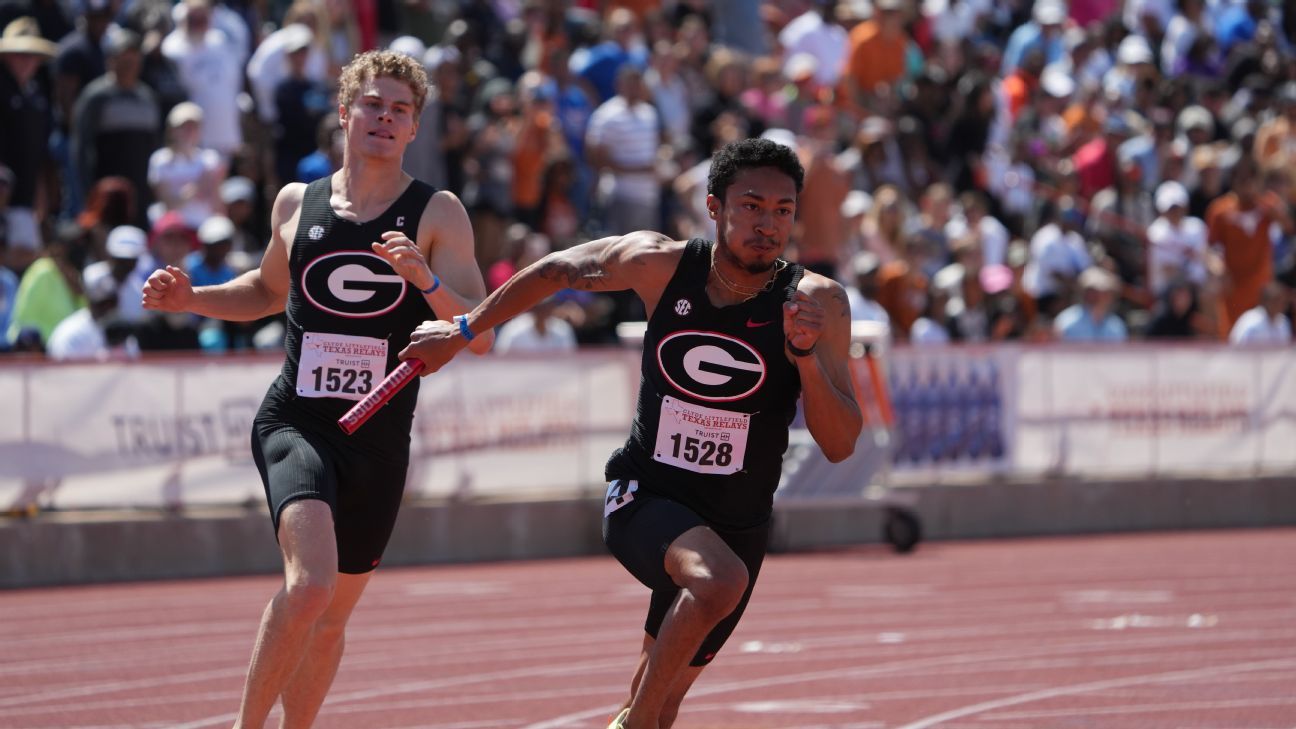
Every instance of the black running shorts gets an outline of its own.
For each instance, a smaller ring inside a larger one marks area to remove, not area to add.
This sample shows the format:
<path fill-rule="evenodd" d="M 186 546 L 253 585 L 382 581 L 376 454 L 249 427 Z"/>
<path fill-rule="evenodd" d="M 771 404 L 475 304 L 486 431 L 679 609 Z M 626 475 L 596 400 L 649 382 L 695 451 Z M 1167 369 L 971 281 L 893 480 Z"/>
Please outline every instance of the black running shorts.
<path fill-rule="evenodd" d="M 689 665 L 700 667 L 710 663 L 736 627 L 751 597 L 768 545 L 769 522 L 741 531 L 723 529 L 708 523 L 688 508 L 674 501 L 637 492 L 637 482 L 617 480 L 609 486 L 603 525 L 604 542 L 615 558 L 637 579 L 653 591 L 644 630 L 655 639 L 663 621 L 680 590 L 666 571 L 664 557 L 671 543 L 686 531 L 698 526 L 706 526 L 712 529 L 745 564 L 749 577 L 749 584 L 737 607 L 708 634 Z"/>
<path fill-rule="evenodd" d="M 408 437 L 396 447 L 366 449 L 363 440 L 352 441 L 339 430 L 326 434 L 307 424 L 290 422 L 282 417 L 267 417 L 264 410 L 254 422 L 252 437 L 253 456 L 261 475 L 277 539 L 281 513 L 285 506 L 299 499 L 316 499 L 328 504 L 332 512 L 338 551 L 338 568 L 341 573 L 361 574 L 373 571 L 380 562 L 394 526 L 403 494 L 408 464 Z"/>

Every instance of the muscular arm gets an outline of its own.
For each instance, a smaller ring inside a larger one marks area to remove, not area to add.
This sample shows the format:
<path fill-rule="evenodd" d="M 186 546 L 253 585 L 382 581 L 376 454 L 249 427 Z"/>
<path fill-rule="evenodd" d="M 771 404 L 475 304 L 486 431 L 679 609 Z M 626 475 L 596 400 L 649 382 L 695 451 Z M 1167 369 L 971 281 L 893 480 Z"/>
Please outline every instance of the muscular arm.
<path fill-rule="evenodd" d="M 850 310 L 845 292 L 839 284 L 813 274 L 808 274 L 798 288 L 798 294 L 805 293 L 823 308 L 824 316 L 822 330 L 811 355 L 791 358 L 799 372 L 802 385 L 803 410 L 808 428 L 825 455 L 831 462 L 840 462 L 851 455 L 862 429 L 862 415 L 857 402 L 849 368 Z M 794 331 L 789 340 L 799 347 L 806 347 Z"/>
<path fill-rule="evenodd" d="M 469 317 L 469 324 L 474 329 L 497 326 L 528 309 L 537 303 L 565 288 L 595 291 L 635 290 L 651 313 L 682 252 L 682 244 L 656 232 L 638 231 L 627 235 L 604 238 L 550 254 L 518 273 L 488 297 Z"/>
<path fill-rule="evenodd" d="M 472 332 L 485 332 L 503 323 L 564 288 L 572 288 L 589 291 L 635 290 L 651 312 L 677 264 L 684 244 L 654 232 L 640 231 L 622 236 L 604 238 L 550 254 L 515 275 L 467 315 L 467 322 Z M 410 348 L 401 353 L 402 358 L 417 357 L 429 364 L 428 372 L 440 369 L 465 343 L 457 328 L 426 321 L 416 332 Z"/>
<path fill-rule="evenodd" d="M 482 301 L 486 294 L 483 278 L 474 254 L 474 236 L 468 216 L 461 202 L 451 192 L 443 191 L 433 196 L 423 217 L 423 221 L 433 224 L 425 239 L 421 223 L 419 234 L 421 245 L 426 239 L 430 244 L 429 267 L 443 282 L 434 293 L 424 296 L 437 314 L 446 320 L 467 312 Z M 493 329 L 483 328 L 468 346 L 473 353 L 484 354 L 490 350 L 494 338 Z M 431 287 L 430 280 L 419 289 Z"/>

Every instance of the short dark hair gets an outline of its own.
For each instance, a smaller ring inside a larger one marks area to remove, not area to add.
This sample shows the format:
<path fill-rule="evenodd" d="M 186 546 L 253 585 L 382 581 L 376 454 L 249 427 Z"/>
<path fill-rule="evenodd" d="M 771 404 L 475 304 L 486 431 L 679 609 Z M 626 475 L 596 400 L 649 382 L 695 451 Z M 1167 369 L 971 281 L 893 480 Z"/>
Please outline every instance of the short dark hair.
<path fill-rule="evenodd" d="M 793 180 L 797 194 L 801 193 L 804 181 L 804 170 L 796 154 L 790 147 L 765 139 L 753 138 L 730 142 L 720 149 L 713 157 L 708 177 L 707 192 L 723 200 L 727 190 L 740 170 L 764 167 L 773 167 L 784 173 Z"/>

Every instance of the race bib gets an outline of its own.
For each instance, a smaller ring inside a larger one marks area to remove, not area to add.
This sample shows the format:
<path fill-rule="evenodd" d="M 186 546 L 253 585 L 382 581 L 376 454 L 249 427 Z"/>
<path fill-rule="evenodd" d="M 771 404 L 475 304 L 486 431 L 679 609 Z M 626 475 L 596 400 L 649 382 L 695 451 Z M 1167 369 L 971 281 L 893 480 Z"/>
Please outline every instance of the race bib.
<path fill-rule="evenodd" d="M 303 336 L 297 376 L 296 391 L 299 396 L 311 398 L 331 397 L 359 401 L 384 378 L 386 370 L 388 342 L 384 339 L 336 334 L 306 332 Z"/>
<path fill-rule="evenodd" d="M 729 475 L 740 471 L 743 465 L 751 415 L 695 405 L 665 395 L 662 402 L 654 455 L 654 460 L 701 474 Z"/>

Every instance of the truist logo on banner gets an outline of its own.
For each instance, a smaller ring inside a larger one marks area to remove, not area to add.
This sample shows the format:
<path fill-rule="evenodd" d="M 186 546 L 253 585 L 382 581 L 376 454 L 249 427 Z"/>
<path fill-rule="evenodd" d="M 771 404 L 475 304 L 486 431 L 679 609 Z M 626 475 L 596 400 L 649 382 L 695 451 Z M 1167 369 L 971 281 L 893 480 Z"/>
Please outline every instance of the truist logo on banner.
<path fill-rule="evenodd" d="M 375 254 L 361 251 L 343 251 L 323 255 L 310 262 L 302 273 L 302 291 L 310 303 L 321 310 L 343 317 L 364 318 L 380 316 L 396 308 L 406 294 L 406 282 L 400 275 L 396 274 L 387 262 Z"/>
<path fill-rule="evenodd" d="M 663 338 L 657 348 L 657 358 L 660 370 L 669 382 L 682 392 L 705 401 L 732 401 L 747 397 L 759 388 L 766 376 L 766 365 L 759 353 L 749 344 L 741 340 L 721 333 L 700 331 L 680 331 Z"/>

